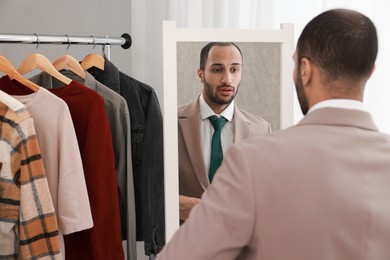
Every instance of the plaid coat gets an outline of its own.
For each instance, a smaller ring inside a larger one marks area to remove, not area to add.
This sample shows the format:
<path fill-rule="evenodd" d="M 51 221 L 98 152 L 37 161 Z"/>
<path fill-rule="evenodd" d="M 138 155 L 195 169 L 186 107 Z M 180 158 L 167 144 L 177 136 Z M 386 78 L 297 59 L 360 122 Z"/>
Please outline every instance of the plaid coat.
<path fill-rule="evenodd" d="M 0 91 L 0 259 L 61 259 L 57 222 L 49 190 L 32 119 L 23 105 L 11 97 Z"/>

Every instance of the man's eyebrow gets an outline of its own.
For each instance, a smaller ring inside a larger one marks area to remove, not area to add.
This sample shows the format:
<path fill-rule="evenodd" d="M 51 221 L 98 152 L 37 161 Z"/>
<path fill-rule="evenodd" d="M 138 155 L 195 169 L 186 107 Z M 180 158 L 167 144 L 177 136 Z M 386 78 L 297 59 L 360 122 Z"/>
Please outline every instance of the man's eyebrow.
<path fill-rule="evenodd" d="M 211 66 L 223 66 L 223 67 L 226 65 L 219 63 L 215 63 L 210 65 Z M 234 63 L 230 64 L 230 66 L 239 66 L 243 64 L 240 63 Z"/>

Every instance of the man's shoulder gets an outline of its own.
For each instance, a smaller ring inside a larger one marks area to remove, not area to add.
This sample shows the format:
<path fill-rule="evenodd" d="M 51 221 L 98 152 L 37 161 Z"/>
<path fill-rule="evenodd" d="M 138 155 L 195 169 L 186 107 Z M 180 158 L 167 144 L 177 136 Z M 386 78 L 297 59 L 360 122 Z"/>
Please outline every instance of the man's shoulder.
<path fill-rule="evenodd" d="M 185 111 L 189 112 L 193 112 L 195 109 L 199 109 L 198 100 L 199 99 L 195 99 L 187 103 L 178 105 L 178 115 L 184 115 L 182 114 L 186 112 Z"/>
<path fill-rule="evenodd" d="M 264 128 L 268 130 L 268 132 L 271 132 L 271 127 L 268 121 L 267 121 L 263 118 L 259 116 L 248 112 L 242 109 L 237 108 L 238 113 L 236 114 L 244 120 L 248 122 L 253 125 L 258 126 L 262 128 Z"/>
<path fill-rule="evenodd" d="M 188 108 L 189 103 L 185 103 L 187 104 L 182 104 L 178 105 L 178 111 L 179 113 L 185 109 L 187 106 Z"/>

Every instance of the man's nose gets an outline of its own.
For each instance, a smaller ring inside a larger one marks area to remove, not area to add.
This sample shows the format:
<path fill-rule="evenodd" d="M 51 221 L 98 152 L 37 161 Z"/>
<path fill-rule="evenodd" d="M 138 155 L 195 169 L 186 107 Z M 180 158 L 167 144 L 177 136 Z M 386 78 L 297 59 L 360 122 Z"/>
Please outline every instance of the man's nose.
<path fill-rule="evenodd" d="M 225 72 L 222 78 L 222 84 L 227 85 L 232 85 L 232 77 L 229 72 Z"/>

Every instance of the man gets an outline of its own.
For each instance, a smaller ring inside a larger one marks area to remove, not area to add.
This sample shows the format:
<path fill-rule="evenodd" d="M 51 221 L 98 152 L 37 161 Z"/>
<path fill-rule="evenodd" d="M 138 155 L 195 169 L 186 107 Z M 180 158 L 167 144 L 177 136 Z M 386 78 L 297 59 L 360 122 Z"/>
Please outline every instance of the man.
<path fill-rule="evenodd" d="M 234 43 L 220 42 L 211 42 L 202 48 L 200 56 L 200 67 L 197 74 L 203 86 L 202 94 L 189 104 L 179 106 L 178 113 L 179 166 L 180 216 L 181 221 L 186 219 L 193 206 L 197 204 L 204 190 L 208 188 L 213 177 L 222 160 L 223 154 L 232 143 L 254 136 L 268 134 L 271 130 L 270 124 L 263 119 L 238 108 L 234 103 L 234 99 L 237 94 L 242 74 L 243 59 L 241 51 Z M 215 129 L 209 117 L 215 115 L 222 121 L 222 130 Z M 216 149 L 221 149 L 219 153 L 215 154 Z M 220 141 L 221 146 L 214 144 Z M 220 136 L 216 136 L 219 130 Z"/>
<path fill-rule="evenodd" d="M 370 19 L 358 12 L 342 9 L 323 12 L 306 25 L 298 41 L 294 58 L 295 64 L 294 79 L 302 111 L 307 116 L 294 127 L 233 145 L 225 155 L 224 161 L 217 173 L 212 185 L 205 193 L 200 204 L 195 207 L 189 218 L 162 251 L 158 259 L 210 259 L 315 260 L 330 260 L 365 259 L 390 260 L 390 137 L 378 131 L 371 116 L 364 108 L 362 103 L 365 84 L 373 71 L 378 49 L 376 29 Z"/>

